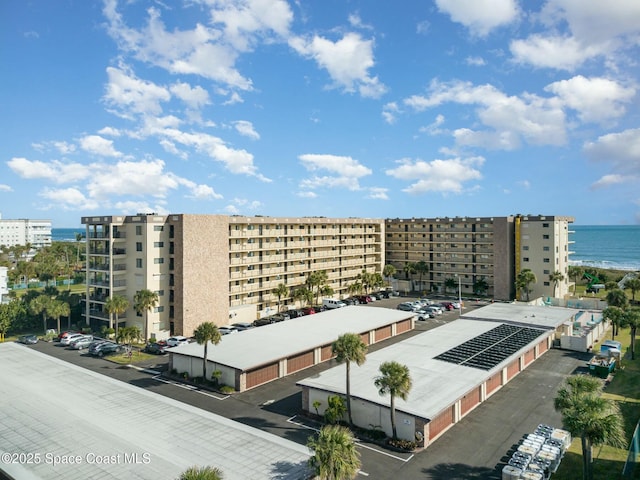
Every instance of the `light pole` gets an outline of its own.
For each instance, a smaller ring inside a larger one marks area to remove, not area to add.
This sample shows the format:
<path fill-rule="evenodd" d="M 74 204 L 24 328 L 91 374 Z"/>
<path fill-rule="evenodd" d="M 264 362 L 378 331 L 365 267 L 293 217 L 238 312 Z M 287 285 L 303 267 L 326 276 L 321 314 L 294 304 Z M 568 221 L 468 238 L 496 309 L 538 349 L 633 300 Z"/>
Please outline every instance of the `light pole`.
<path fill-rule="evenodd" d="M 459 316 L 461 315 L 462 306 L 461 291 L 461 277 L 460 275 L 456 275 L 458 278 L 458 292 Z"/>

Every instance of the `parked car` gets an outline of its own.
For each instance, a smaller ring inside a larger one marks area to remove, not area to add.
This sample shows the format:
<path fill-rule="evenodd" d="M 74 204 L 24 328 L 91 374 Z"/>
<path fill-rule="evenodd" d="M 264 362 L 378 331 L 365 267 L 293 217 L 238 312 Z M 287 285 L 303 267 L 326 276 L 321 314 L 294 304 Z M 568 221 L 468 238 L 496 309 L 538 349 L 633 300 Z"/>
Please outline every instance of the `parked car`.
<path fill-rule="evenodd" d="M 454 307 L 452 303 L 450 302 L 441 302 L 440 304 L 444 309 L 449 311 L 454 310 Z"/>
<path fill-rule="evenodd" d="M 329 309 L 333 309 L 345 307 L 348 305 L 342 301 L 338 299 L 330 298 L 327 299 L 323 299 L 323 306 Z"/>
<path fill-rule="evenodd" d="M 316 310 L 312 307 L 305 307 L 301 309 L 304 313 L 306 315 L 315 314 L 316 312 Z"/>
<path fill-rule="evenodd" d="M 435 318 L 436 314 L 432 311 L 430 310 L 422 309 L 417 312 L 417 317 L 416 315 L 417 320 L 421 321 L 425 321 L 429 319 L 430 318 Z"/>
<path fill-rule="evenodd" d="M 399 310 L 412 312 L 415 311 L 415 305 L 412 303 L 408 302 L 404 302 L 397 305 L 397 309 Z"/>
<path fill-rule="evenodd" d="M 388 291 L 378 291 L 380 292 L 376 292 L 376 296 L 380 299 L 390 298 L 390 292 Z"/>
<path fill-rule="evenodd" d="M 352 305 L 359 305 L 360 302 L 359 302 L 357 298 L 353 297 L 350 297 L 343 300 L 343 301 L 347 306 Z"/>
<path fill-rule="evenodd" d="M 35 335 L 23 335 L 19 337 L 18 337 L 17 341 L 20 343 L 27 344 L 27 345 L 32 344 L 36 344 L 38 341 L 38 337 Z"/>
<path fill-rule="evenodd" d="M 234 333 L 237 333 L 238 331 L 235 327 L 227 326 L 222 326 L 218 328 L 218 329 L 221 335 L 226 335 Z"/>
<path fill-rule="evenodd" d="M 435 316 L 436 315 L 440 315 L 443 313 L 443 309 L 435 305 L 429 305 L 431 306 L 424 307 L 423 310 L 433 312 Z"/>
<path fill-rule="evenodd" d="M 251 328 L 253 328 L 253 326 L 251 323 L 243 322 L 238 322 L 231 325 L 238 331 L 242 331 L 247 330 Z"/>
<path fill-rule="evenodd" d="M 65 336 L 60 339 L 60 344 L 68 346 L 74 341 L 84 337 L 85 335 L 77 333 L 73 334 L 70 334 Z"/>
<path fill-rule="evenodd" d="M 81 350 L 89 348 L 94 341 L 94 337 L 91 335 L 84 335 L 77 339 L 72 341 L 69 345 L 70 349 Z"/>
<path fill-rule="evenodd" d="M 112 354 L 117 353 L 124 351 L 124 346 L 108 341 L 93 344 L 89 347 L 88 354 L 96 356 L 101 357 Z"/>
<path fill-rule="evenodd" d="M 372 298 L 368 295 L 361 295 L 356 297 L 361 304 L 367 304 L 372 302 Z"/>
<path fill-rule="evenodd" d="M 56 340 L 59 341 L 60 341 L 64 338 L 70 335 L 77 334 L 82 334 L 82 332 L 78 331 L 66 331 L 62 332 L 58 335 Z"/>
<path fill-rule="evenodd" d="M 186 337 L 182 336 L 174 336 L 169 338 L 168 338 L 166 342 L 168 347 L 174 347 L 179 345 L 188 344 L 190 340 Z"/>
<path fill-rule="evenodd" d="M 275 321 L 269 317 L 265 317 L 258 319 L 253 322 L 253 326 L 258 327 L 268 325 L 274 323 L 275 323 Z"/>
<path fill-rule="evenodd" d="M 163 341 L 159 341 L 161 342 L 150 343 L 146 345 L 143 351 L 150 354 L 161 355 L 166 354 L 167 344 Z"/>

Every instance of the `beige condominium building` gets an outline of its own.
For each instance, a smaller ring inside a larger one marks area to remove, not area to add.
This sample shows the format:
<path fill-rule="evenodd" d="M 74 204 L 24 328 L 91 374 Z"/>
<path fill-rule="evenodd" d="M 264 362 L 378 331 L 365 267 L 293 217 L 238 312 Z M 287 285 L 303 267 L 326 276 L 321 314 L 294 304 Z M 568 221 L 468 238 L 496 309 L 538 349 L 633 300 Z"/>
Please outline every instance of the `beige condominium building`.
<path fill-rule="evenodd" d="M 385 263 L 395 266 L 399 289 L 429 293 L 446 293 L 465 297 L 483 294 L 499 300 L 513 300 L 518 293 L 515 284 L 518 273 L 525 268 L 532 270 L 536 276 L 537 281 L 530 285 L 530 298 L 542 297 L 563 297 L 568 291 L 569 224 L 574 221 L 572 217 L 516 215 L 505 217 L 475 217 L 387 219 L 385 223 Z M 564 278 L 556 282 L 550 281 L 550 276 L 557 271 L 561 272 Z"/>
<path fill-rule="evenodd" d="M 125 313 L 119 315 L 120 325 L 136 325 L 150 337 L 165 338 L 171 335 L 192 335 L 194 328 L 205 321 L 214 321 L 218 326 L 238 322 L 249 322 L 296 303 L 290 296 L 295 287 L 303 286 L 311 272 L 326 271 L 328 284 L 337 296 L 345 296 L 348 288 L 365 269 L 368 273 L 381 272 L 384 258 L 383 230 L 385 221 L 378 219 L 341 219 L 318 217 L 287 218 L 181 214 L 171 215 L 140 214 L 133 216 L 106 216 L 82 217 L 82 223 L 86 226 L 87 248 L 87 284 L 85 314 L 86 322 L 96 326 L 110 321 L 105 308 L 106 300 L 113 295 L 122 295 L 129 300 L 130 306 Z M 158 293 L 158 304 L 142 316 L 132 306 L 136 291 L 147 289 Z M 282 283 L 287 287 L 288 293 L 279 297 L 272 291 Z"/>
<path fill-rule="evenodd" d="M 38 249 L 51 245 L 52 227 L 51 220 L 39 219 L 2 219 L 0 214 L 0 246 L 5 246 L 10 247 L 18 245 L 24 246 L 28 244 L 33 248 Z"/>

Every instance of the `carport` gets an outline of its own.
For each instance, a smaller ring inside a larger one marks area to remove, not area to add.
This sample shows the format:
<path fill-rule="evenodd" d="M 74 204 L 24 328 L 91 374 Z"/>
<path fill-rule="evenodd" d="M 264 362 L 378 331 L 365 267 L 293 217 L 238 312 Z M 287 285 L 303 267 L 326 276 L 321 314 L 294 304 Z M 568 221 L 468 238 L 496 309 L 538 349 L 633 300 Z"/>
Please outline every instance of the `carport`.
<path fill-rule="evenodd" d="M 367 346 L 414 329 L 414 313 L 390 309 L 361 306 L 348 306 L 223 336 L 222 341 L 217 345 L 208 347 L 207 377 L 211 378 L 213 370 L 221 371 L 220 381 L 224 384 L 233 386 L 238 391 L 244 391 L 331 359 L 331 345 L 338 337 L 346 333 L 358 333 Z M 191 376 L 201 376 L 204 347 L 196 343 L 170 348 L 170 367 L 179 373 L 185 372 Z"/>

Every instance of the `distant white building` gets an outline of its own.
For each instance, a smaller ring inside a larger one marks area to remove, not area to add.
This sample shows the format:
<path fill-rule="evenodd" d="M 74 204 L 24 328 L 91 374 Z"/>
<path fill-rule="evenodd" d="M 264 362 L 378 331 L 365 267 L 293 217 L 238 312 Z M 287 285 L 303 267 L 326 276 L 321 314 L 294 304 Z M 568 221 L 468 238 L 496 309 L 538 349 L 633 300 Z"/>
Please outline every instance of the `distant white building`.
<path fill-rule="evenodd" d="M 8 292 L 9 294 L 8 285 L 8 268 L 0 265 L 0 303 L 3 303 L 8 300 Z"/>
<path fill-rule="evenodd" d="M 6 220 L 2 219 L 0 213 L 0 245 L 11 247 L 17 245 L 24 245 L 29 244 L 34 248 L 39 249 L 43 247 L 51 245 L 51 220 L 37 219 L 12 219 Z"/>

